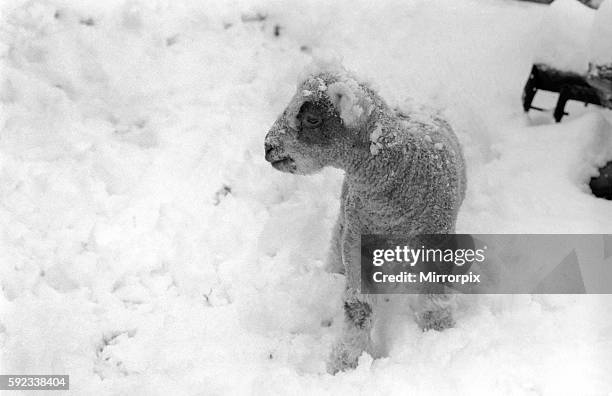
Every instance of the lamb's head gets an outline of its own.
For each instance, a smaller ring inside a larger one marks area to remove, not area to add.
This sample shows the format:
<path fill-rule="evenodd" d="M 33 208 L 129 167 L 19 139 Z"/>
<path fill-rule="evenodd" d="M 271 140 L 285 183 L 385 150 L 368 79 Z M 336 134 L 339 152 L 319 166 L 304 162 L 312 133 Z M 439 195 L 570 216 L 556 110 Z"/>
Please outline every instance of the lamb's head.
<path fill-rule="evenodd" d="M 276 169 L 286 172 L 300 174 L 311 174 L 326 166 L 342 167 L 342 163 L 350 151 L 361 150 L 367 151 L 370 143 L 364 138 L 370 116 L 374 106 L 372 92 L 345 73 L 320 72 L 311 75 L 299 84 L 296 93 L 287 107 L 271 128 L 265 139 L 265 157 Z"/>

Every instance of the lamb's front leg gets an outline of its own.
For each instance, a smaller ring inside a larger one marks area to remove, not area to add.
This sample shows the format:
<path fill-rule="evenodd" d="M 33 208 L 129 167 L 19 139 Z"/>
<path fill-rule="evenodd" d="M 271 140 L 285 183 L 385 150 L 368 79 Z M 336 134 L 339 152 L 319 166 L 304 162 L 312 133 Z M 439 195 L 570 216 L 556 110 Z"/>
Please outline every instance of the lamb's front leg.
<path fill-rule="evenodd" d="M 344 202 L 347 195 L 347 183 L 345 179 L 343 183 L 340 200 L 341 204 L 339 214 L 332 232 L 332 238 L 327 257 L 326 268 L 328 272 L 341 274 L 345 273 L 345 267 L 342 258 L 342 246 L 344 237 L 344 233 L 345 213 L 344 215 L 345 206 Z"/>
<path fill-rule="evenodd" d="M 347 288 L 345 292 L 344 301 L 344 320 L 342 333 L 339 339 L 333 347 L 327 368 L 328 372 L 332 374 L 349 369 L 353 369 L 357 366 L 359 358 L 363 352 L 369 349 L 371 342 L 371 333 L 373 317 L 373 304 L 370 298 L 351 288 Z"/>
<path fill-rule="evenodd" d="M 332 350 L 328 366 L 328 372 L 334 374 L 340 371 L 355 368 L 362 353 L 370 348 L 371 342 L 371 333 L 373 322 L 373 300 L 371 296 L 360 293 L 360 236 L 357 225 L 349 223 L 345 229 L 344 237 L 342 243 L 342 251 L 347 283 L 343 301 L 344 315 L 344 320 L 342 333 Z"/>

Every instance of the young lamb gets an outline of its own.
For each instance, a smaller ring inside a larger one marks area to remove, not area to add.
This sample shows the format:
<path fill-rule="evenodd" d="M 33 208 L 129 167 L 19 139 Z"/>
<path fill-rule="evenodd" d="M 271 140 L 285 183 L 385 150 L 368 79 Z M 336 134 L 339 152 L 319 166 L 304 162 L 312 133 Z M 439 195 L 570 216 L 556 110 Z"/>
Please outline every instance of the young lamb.
<path fill-rule="evenodd" d="M 299 84 L 297 93 L 265 137 L 265 157 L 277 170 L 297 174 L 311 174 L 328 165 L 346 171 L 342 189 L 340 214 L 334 229 L 328 262 L 332 270 L 346 274 L 346 286 L 344 301 L 345 321 L 342 335 L 334 347 L 327 367 L 330 373 L 355 367 L 362 352 L 371 348 L 371 333 L 376 305 L 376 295 L 360 294 L 360 234 L 399 234 L 403 235 L 453 233 L 458 211 L 465 194 L 466 179 L 463 156 L 457 139 L 447 122 L 430 112 L 404 113 L 390 108 L 376 92 L 339 66 L 313 72 Z M 437 290 L 420 296 L 416 319 L 422 329 L 442 330 L 453 325 L 449 296 Z"/>

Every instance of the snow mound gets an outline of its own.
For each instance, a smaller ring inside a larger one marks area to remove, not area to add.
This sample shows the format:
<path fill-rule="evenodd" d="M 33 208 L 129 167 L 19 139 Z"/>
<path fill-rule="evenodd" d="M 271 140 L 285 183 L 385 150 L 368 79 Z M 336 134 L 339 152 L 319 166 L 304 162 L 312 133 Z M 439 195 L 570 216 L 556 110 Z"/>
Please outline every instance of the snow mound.
<path fill-rule="evenodd" d="M 612 1 L 608 0 L 603 2 L 595 13 L 595 15 L 589 41 L 589 58 L 592 63 L 600 65 L 612 64 L 612 35 Z"/>
<path fill-rule="evenodd" d="M 535 61 L 545 63 L 560 69 L 584 73 L 587 69 L 589 59 L 588 54 L 589 36 L 591 32 L 595 11 L 574 0 L 556 0 L 549 6 L 545 16 L 542 20 L 538 35 L 540 37 L 538 53 Z"/>

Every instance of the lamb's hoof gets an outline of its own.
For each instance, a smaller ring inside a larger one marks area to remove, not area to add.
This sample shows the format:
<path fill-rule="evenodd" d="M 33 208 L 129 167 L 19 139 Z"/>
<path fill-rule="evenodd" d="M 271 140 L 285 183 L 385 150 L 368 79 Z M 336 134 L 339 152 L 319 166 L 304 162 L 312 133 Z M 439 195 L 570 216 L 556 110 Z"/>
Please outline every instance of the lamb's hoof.
<path fill-rule="evenodd" d="M 352 353 L 346 346 L 341 344 L 336 346 L 333 350 L 327 365 L 326 369 L 329 374 L 334 375 L 341 371 L 345 371 L 354 369 L 357 367 L 360 354 Z"/>
<path fill-rule="evenodd" d="M 452 316 L 452 311 L 446 309 L 439 310 L 425 311 L 421 313 L 417 317 L 417 321 L 422 330 L 425 331 L 432 330 L 441 331 L 448 328 L 454 327 L 455 322 Z"/>

